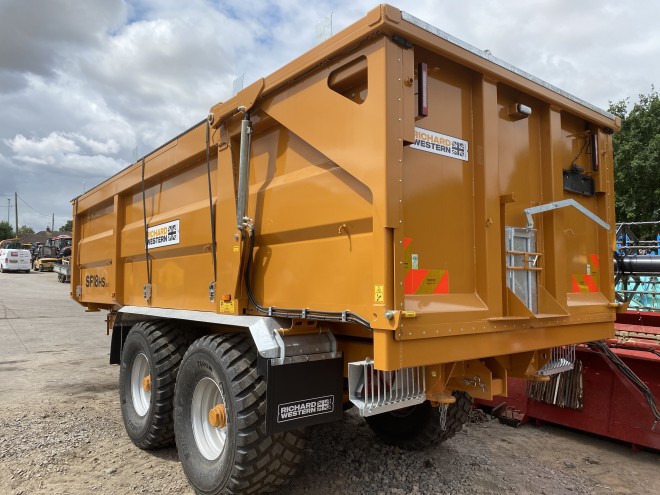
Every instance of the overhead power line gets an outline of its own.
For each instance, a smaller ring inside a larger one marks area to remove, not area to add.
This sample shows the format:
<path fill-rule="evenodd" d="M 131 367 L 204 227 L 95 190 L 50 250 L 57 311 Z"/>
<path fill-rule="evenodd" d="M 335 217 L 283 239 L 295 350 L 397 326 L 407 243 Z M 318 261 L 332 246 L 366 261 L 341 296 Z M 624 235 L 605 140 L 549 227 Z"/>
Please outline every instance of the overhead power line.
<path fill-rule="evenodd" d="M 19 195 L 18 194 L 18 198 L 27 206 L 32 210 L 38 214 L 44 216 L 51 219 L 52 215 L 50 214 L 46 214 L 41 212 L 37 210 L 33 207 L 23 198 Z M 54 218 L 63 219 L 68 219 L 68 217 L 61 217 L 57 216 Z"/>

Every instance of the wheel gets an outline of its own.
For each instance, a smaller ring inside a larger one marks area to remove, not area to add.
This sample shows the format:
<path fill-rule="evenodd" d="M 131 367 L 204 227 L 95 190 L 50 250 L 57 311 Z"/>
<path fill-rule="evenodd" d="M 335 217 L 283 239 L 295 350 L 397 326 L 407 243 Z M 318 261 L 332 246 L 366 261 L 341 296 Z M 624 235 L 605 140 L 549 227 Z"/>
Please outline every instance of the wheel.
<path fill-rule="evenodd" d="M 464 392 L 453 392 L 456 402 L 448 406 L 445 426 L 445 430 L 441 430 L 439 409 L 433 406 L 427 401 L 417 405 L 398 410 L 367 417 L 366 420 L 371 429 L 385 442 L 391 445 L 410 450 L 422 450 L 434 444 L 441 443 L 453 437 L 468 420 L 469 413 L 472 407 L 472 399 L 470 395 Z"/>
<path fill-rule="evenodd" d="M 192 339 L 189 332 L 168 321 L 139 322 L 130 331 L 122 349 L 119 384 L 122 416 L 127 433 L 135 445 L 143 449 L 151 449 L 172 445 L 174 441 L 173 412 L 173 402 L 175 383 L 181 361 L 186 350 Z"/>
<path fill-rule="evenodd" d="M 43 265 L 39 265 L 38 271 L 41 272 L 45 271 L 44 270 L 44 269 Z"/>
<path fill-rule="evenodd" d="M 303 430 L 273 434 L 268 437 L 265 433 L 266 396 L 266 380 L 256 372 L 256 353 L 249 334 L 222 334 L 202 337 L 190 346 L 182 362 L 176 386 L 175 399 L 175 427 L 178 452 L 185 473 L 197 493 L 207 495 L 222 493 L 232 494 L 270 491 L 286 483 L 295 472 L 304 446 Z"/>

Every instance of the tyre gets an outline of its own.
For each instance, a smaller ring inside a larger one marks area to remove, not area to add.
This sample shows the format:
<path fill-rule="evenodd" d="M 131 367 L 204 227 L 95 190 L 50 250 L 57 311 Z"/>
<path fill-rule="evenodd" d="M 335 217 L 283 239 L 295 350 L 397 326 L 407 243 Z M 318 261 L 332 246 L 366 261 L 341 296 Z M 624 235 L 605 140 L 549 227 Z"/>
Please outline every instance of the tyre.
<path fill-rule="evenodd" d="M 366 421 L 370 427 L 385 443 L 409 450 L 422 450 L 432 445 L 441 443 L 453 437 L 468 420 L 469 413 L 472 407 L 472 399 L 470 395 L 464 392 L 453 392 L 456 402 L 448 406 L 445 426 L 445 430 L 441 430 L 439 407 L 434 407 L 427 401 L 411 407 L 367 417 Z"/>
<path fill-rule="evenodd" d="M 39 265 L 38 271 L 41 272 L 45 271 L 44 270 L 44 269 L 43 265 Z"/>
<path fill-rule="evenodd" d="M 266 380 L 256 372 L 256 352 L 249 334 L 222 334 L 202 337 L 190 346 L 182 362 L 176 386 L 175 401 L 175 424 L 177 448 L 184 471 L 197 493 L 206 495 L 217 494 L 259 493 L 272 490 L 286 483 L 295 472 L 304 446 L 302 430 L 265 435 L 266 393 Z"/>
<path fill-rule="evenodd" d="M 186 350 L 192 339 L 188 332 L 172 322 L 164 321 L 139 322 L 129 332 L 122 350 L 119 385 L 122 416 L 127 433 L 135 445 L 142 449 L 152 449 L 172 445 L 174 441 L 173 410 L 173 403 L 175 384 L 181 361 Z"/>

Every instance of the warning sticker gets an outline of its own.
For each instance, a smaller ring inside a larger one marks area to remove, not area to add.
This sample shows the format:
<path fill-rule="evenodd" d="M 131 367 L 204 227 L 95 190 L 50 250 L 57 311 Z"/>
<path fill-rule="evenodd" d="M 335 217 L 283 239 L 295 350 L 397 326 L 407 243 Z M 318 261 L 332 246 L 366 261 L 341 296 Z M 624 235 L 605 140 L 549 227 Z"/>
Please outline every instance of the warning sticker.
<path fill-rule="evenodd" d="M 324 397 L 302 400 L 278 405 L 277 412 L 277 421 L 278 423 L 326 413 L 334 412 L 334 397 L 330 395 Z"/>
<path fill-rule="evenodd" d="M 234 300 L 232 300 L 227 302 L 221 301 L 220 304 L 219 311 L 222 313 L 234 313 L 235 306 L 234 305 Z"/>
<path fill-rule="evenodd" d="M 151 249 L 177 244 L 179 243 L 180 239 L 179 220 L 175 220 L 173 221 L 154 226 L 148 227 L 147 238 L 148 248 Z"/>
<path fill-rule="evenodd" d="M 374 302 L 379 303 L 383 303 L 384 301 L 384 286 L 377 283 L 374 287 Z"/>
<path fill-rule="evenodd" d="M 415 142 L 409 147 L 416 149 L 441 155 L 465 161 L 469 161 L 468 148 L 468 142 L 460 139 L 417 127 L 415 129 Z"/>

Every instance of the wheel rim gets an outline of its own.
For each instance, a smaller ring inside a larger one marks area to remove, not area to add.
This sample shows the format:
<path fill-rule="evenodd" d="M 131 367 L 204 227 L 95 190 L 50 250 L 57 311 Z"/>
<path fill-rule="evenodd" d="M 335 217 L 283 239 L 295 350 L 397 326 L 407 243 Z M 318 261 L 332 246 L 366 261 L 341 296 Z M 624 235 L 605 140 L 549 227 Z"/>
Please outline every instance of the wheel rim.
<path fill-rule="evenodd" d="M 197 447 L 201 454 L 208 460 L 212 461 L 218 458 L 222 454 L 227 438 L 227 425 L 215 427 L 209 422 L 209 413 L 216 407 L 224 405 L 224 398 L 217 382 L 210 378 L 206 377 L 198 382 L 192 397 L 191 420 L 193 433 Z"/>
<path fill-rule="evenodd" d="M 142 353 L 137 356 L 133 362 L 131 373 L 131 394 L 134 409 L 139 416 L 145 416 L 149 410 L 151 399 L 151 387 L 145 387 L 145 382 L 150 376 L 149 363 L 145 354 Z"/>

